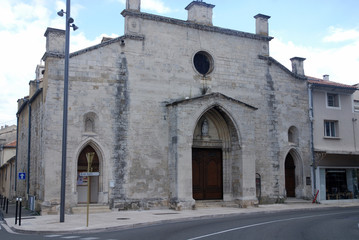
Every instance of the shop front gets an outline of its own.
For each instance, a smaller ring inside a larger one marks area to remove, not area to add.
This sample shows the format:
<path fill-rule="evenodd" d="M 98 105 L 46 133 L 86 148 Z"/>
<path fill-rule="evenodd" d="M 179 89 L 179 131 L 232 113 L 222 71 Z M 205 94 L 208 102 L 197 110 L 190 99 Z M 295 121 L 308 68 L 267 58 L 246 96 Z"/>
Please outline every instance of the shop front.
<path fill-rule="evenodd" d="M 327 155 L 323 160 L 322 164 L 317 169 L 317 184 L 319 192 L 319 201 L 344 200 L 353 200 L 357 199 L 359 202 L 359 191 L 358 187 L 359 183 L 359 168 L 357 159 L 357 155 L 346 155 L 342 156 L 336 155 Z"/>

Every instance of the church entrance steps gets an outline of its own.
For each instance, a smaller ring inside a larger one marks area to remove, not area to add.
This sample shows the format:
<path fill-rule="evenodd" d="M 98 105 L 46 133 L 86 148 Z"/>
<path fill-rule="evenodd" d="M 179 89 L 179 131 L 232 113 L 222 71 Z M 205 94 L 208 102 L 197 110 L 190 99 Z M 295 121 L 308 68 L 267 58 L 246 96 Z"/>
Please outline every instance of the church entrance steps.
<path fill-rule="evenodd" d="M 240 206 L 239 204 L 232 201 L 214 200 L 196 200 L 195 207 L 196 209 L 201 208 L 213 208 L 224 207 L 235 208 L 239 208 Z"/>
<path fill-rule="evenodd" d="M 287 198 L 284 203 L 287 204 L 312 204 L 312 200 L 308 200 L 295 198 Z"/>
<path fill-rule="evenodd" d="M 89 208 L 89 212 L 92 213 L 100 213 L 111 212 L 111 210 L 108 205 L 104 205 L 90 204 Z M 72 213 L 75 214 L 86 214 L 87 212 L 87 205 L 85 204 L 80 204 L 75 207 L 72 207 Z"/>

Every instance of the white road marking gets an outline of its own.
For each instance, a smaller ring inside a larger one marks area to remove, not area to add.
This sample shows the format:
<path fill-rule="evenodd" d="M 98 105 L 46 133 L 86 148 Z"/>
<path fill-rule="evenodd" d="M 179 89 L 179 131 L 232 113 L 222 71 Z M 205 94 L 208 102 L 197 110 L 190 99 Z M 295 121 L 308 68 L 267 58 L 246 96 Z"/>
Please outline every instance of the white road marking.
<path fill-rule="evenodd" d="M 49 238 L 53 238 L 63 236 L 61 235 L 46 235 L 43 237 Z"/>
<path fill-rule="evenodd" d="M 195 240 L 222 234 L 225 233 L 239 230 L 253 227 L 275 223 L 288 221 L 304 219 L 309 218 L 325 216 L 336 215 L 343 214 L 347 212 L 342 212 L 340 213 L 333 213 L 316 215 L 312 215 L 300 217 L 283 219 L 265 222 L 254 224 L 244 226 L 235 228 L 229 229 L 200 236 L 188 239 L 189 240 Z M 359 223 L 358 226 L 359 228 Z"/>
<path fill-rule="evenodd" d="M 95 240 L 100 238 L 97 237 L 89 237 L 85 238 L 81 238 L 80 240 Z"/>
<path fill-rule="evenodd" d="M 9 227 L 8 226 L 6 223 L 2 222 L 0 222 L 0 226 L 2 226 L 7 232 L 12 234 L 16 234 L 20 235 L 20 233 L 17 233 L 15 232 Z"/>
<path fill-rule="evenodd" d="M 66 236 L 64 237 L 60 237 L 64 239 L 69 239 L 80 238 L 80 236 Z"/>

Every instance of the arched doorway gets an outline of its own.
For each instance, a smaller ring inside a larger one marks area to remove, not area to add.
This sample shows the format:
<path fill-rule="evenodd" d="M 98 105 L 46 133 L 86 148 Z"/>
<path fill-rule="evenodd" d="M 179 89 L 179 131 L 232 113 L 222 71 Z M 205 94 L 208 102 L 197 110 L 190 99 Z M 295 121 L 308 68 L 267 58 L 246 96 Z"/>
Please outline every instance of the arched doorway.
<path fill-rule="evenodd" d="M 95 150 L 89 145 L 87 145 L 81 152 L 78 159 L 77 178 L 78 203 L 87 203 L 87 192 L 88 186 L 89 180 L 88 182 L 89 177 L 80 176 L 81 171 L 82 172 L 87 172 L 88 170 L 88 165 L 86 155 L 88 153 L 93 152 L 95 153 L 90 171 L 93 172 L 99 172 L 100 167 L 99 166 L 99 159 L 97 154 Z M 97 203 L 98 201 L 99 185 L 99 176 L 91 176 L 90 179 L 90 203 Z"/>
<path fill-rule="evenodd" d="M 238 134 L 232 120 L 224 110 L 219 106 L 214 106 L 205 112 L 198 120 L 194 131 L 192 149 L 192 191 L 193 199 L 198 200 L 230 200 L 240 195 L 241 189 L 239 185 L 240 167 L 238 167 L 240 159 L 240 150 Z"/>
<path fill-rule="evenodd" d="M 296 197 L 295 190 L 296 185 L 295 178 L 295 165 L 293 157 L 289 152 L 288 154 L 285 161 L 285 187 L 287 195 L 287 197 Z"/>

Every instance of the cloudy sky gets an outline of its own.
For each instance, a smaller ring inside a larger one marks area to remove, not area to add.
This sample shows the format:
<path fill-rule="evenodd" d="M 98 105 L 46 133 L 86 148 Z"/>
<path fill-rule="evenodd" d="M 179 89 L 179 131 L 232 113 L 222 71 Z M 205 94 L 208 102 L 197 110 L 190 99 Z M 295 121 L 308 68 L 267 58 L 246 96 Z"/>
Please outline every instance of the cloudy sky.
<path fill-rule="evenodd" d="M 253 17 L 259 13 L 271 16 L 269 23 L 270 36 L 274 37 L 270 44 L 270 55 L 290 69 L 290 58 L 295 56 L 307 58 L 304 65 L 306 75 L 320 78 L 325 74 L 329 74 L 332 81 L 348 84 L 354 84 L 359 83 L 359 30 L 359 0 L 304 0 L 298 1 L 282 0 L 204 0 L 208 3 L 216 5 L 214 9 L 213 22 L 215 26 L 253 33 L 255 29 L 255 21 Z M 16 123 L 17 99 L 28 95 L 28 83 L 35 78 L 35 69 L 45 51 L 45 40 L 44 33 L 47 27 L 65 29 L 64 18 L 59 17 L 55 14 L 61 9 L 65 9 L 65 0 L 0 0 L 0 7 L 1 11 L 0 19 L 0 126 Z M 71 15 L 79 29 L 71 34 L 71 52 L 99 43 L 103 36 L 118 36 L 123 35 L 124 20 L 120 13 L 125 8 L 125 0 L 71 0 Z M 185 8 L 192 0 L 142 0 L 141 11 L 186 20 L 187 12 Z"/>

